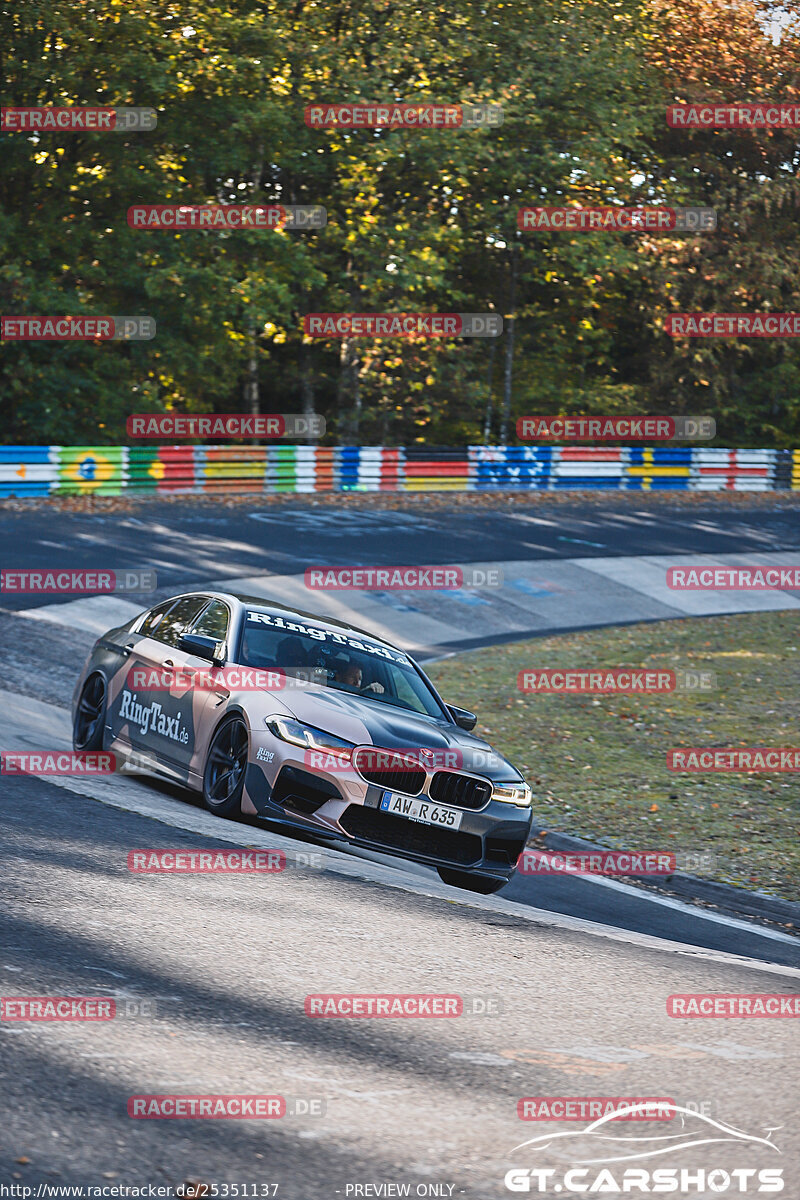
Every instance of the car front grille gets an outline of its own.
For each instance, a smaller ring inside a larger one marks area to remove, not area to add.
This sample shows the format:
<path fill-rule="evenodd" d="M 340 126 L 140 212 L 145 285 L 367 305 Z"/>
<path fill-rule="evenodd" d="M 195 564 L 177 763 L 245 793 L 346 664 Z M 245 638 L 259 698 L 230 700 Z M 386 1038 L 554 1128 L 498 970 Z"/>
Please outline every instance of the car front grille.
<path fill-rule="evenodd" d="M 425 771 L 401 755 L 394 755 L 383 750 L 377 751 L 365 747 L 356 749 L 353 755 L 353 763 L 361 776 L 368 782 L 382 788 L 398 791 L 408 795 L 420 794 L 426 779 Z"/>
<path fill-rule="evenodd" d="M 471 864 L 480 861 L 482 853 L 481 839 L 474 835 L 413 822 L 403 817 L 359 805 L 350 805 L 340 819 L 340 824 L 351 835 L 377 845 L 410 853 L 427 856 L 462 865 Z"/>
<path fill-rule="evenodd" d="M 433 775 L 428 791 L 431 798 L 439 803 L 472 810 L 482 809 L 491 797 L 492 789 L 490 782 L 469 776 L 447 771 L 440 771 Z"/>

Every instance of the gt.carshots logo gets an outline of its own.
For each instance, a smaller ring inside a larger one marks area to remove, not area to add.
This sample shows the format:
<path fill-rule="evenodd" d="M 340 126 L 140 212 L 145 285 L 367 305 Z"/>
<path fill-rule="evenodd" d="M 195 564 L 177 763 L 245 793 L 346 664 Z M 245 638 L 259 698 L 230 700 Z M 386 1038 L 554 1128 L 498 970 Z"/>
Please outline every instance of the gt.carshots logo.
<path fill-rule="evenodd" d="M 713 418 L 703 416 L 695 417 L 664 417 L 656 416 L 630 417 L 561 415 L 557 416 L 525 416 L 517 420 L 517 437 L 524 441 L 634 441 L 707 440 L 716 435 L 716 424 Z"/>
<path fill-rule="evenodd" d="M 767 1127 L 766 1136 L 750 1134 L 688 1107 L 667 1101 L 658 1102 L 658 1120 L 669 1119 L 668 1113 L 681 1117 L 681 1132 L 657 1135 L 628 1129 L 615 1132 L 614 1125 L 625 1119 L 634 1119 L 648 1101 L 633 1101 L 627 1108 L 613 1109 L 579 1130 L 545 1133 L 519 1144 L 510 1152 L 529 1161 L 555 1148 L 562 1160 L 573 1155 L 570 1168 L 518 1165 L 507 1170 L 503 1179 L 507 1190 L 514 1193 L 614 1195 L 645 1194 L 716 1195 L 731 1193 L 775 1194 L 784 1191 L 783 1169 L 768 1167 L 723 1167 L 720 1162 L 723 1152 L 728 1163 L 734 1146 L 771 1155 L 782 1153 L 770 1139 L 776 1127 Z M 685 1166 L 685 1153 L 702 1146 L 713 1159 L 710 1166 L 699 1168 Z M 660 1164 L 651 1168 L 639 1164 L 649 1158 L 657 1158 Z M 679 1165 L 662 1165 L 668 1155 Z"/>
<path fill-rule="evenodd" d="M 492 313 L 329 313 L 306 314 L 303 319 L 303 329 L 306 336 L 326 338 L 393 337 L 456 337 L 460 336 L 497 337 L 502 333 L 503 321 L 499 315 Z"/>

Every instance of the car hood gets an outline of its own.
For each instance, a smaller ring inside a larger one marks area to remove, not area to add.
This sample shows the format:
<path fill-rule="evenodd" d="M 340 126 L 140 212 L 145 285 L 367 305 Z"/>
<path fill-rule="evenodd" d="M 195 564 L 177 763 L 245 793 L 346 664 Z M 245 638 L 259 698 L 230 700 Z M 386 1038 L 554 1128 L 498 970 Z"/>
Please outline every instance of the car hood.
<path fill-rule="evenodd" d="M 281 704 L 297 719 L 357 745 L 373 745 L 387 749 L 410 750 L 427 748 L 443 752 L 436 755 L 436 765 L 448 765 L 481 775 L 497 783 L 521 781 L 520 772 L 485 741 L 442 719 L 430 718 L 374 700 L 321 688 L 304 688 L 280 693 Z"/>

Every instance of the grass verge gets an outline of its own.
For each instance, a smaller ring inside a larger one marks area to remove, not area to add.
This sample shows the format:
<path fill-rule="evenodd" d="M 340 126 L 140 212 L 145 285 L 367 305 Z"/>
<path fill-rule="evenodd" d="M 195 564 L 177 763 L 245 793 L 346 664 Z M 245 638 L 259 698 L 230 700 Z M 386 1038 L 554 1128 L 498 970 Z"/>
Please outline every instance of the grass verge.
<path fill-rule="evenodd" d="M 522 770 L 534 791 L 534 819 L 547 828 L 581 836 L 613 848 L 710 851 L 716 860 L 706 877 L 800 901 L 800 781 L 795 773 L 676 773 L 666 769 L 666 751 L 671 748 L 766 746 L 783 749 L 800 745 L 800 622 L 792 611 L 669 621 L 530 640 L 464 653 L 429 665 L 427 671 L 447 700 L 478 712 L 477 732 Z M 704 693 L 613 695 L 526 695 L 517 689 L 521 669 L 595 668 L 601 666 L 714 671 L 717 687 Z"/>

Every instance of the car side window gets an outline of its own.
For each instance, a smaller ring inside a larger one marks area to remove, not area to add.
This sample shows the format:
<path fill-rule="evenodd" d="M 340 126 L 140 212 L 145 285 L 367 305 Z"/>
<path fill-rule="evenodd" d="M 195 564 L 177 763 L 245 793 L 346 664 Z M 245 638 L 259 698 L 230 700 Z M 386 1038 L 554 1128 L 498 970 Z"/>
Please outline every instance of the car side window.
<path fill-rule="evenodd" d="M 396 685 L 396 697 L 412 708 L 418 708 L 417 698 L 413 690 L 407 681 L 399 671 L 393 674 L 393 679 Z"/>
<path fill-rule="evenodd" d="M 142 636 L 154 637 L 154 631 L 165 614 L 171 606 L 172 601 L 168 601 L 155 607 L 147 614 L 138 631 Z"/>
<path fill-rule="evenodd" d="M 191 628 L 191 633 L 214 638 L 219 643 L 225 642 L 227 637 L 230 614 L 226 604 L 218 600 L 213 600 Z"/>
<path fill-rule="evenodd" d="M 192 622 L 205 607 L 208 603 L 208 596 L 189 596 L 176 601 L 151 635 L 157 640 L 174 648 L 178 647 L 180 636 L 187 631 Z"/>

